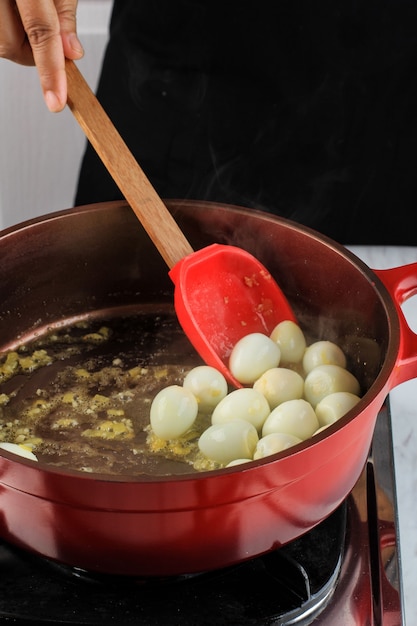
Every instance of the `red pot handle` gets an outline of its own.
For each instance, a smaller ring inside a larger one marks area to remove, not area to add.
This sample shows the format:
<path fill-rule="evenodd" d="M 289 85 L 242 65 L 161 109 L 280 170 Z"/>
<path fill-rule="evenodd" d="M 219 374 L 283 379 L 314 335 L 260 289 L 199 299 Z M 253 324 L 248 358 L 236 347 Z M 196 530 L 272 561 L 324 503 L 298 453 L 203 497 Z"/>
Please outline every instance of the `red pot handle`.
<path fill-rule="evenodd" d="M 417 295 L 417 263 L 410 264 L 393 268 L 373 271 L 383 283 L 388 290 L 394 302 L 398 313 L 400 325 L 400 345 L 398 357 L 395 369 L 393 373 L 392 387 L 411 379 L 417 377 L 417 334 L 412 331 L 409 326 L 402 311 L 401 304 L 414 295 Z"/>

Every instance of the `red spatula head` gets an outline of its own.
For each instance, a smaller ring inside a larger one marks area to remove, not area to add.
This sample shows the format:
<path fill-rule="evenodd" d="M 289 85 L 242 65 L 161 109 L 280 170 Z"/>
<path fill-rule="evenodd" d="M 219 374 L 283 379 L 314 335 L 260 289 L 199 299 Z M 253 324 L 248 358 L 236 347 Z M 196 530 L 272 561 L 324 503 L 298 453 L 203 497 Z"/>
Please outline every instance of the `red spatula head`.
<path fill-rule="evenodd" d="M 251 333 L 260 332 L 269 335 L 278 323 L 285 320 L 297 321 L 286 298 L 266 268 L 255 258 L 244 250 L 233 246 L 214 244 L 185 257 L 172 268 L 169 274 L 175 285 L 174 300 L 177 317 L 188 338 L 205 362 L 221 371 L 232 384 L 238 387 L 242 386 L 232 375 L 228 368 L 228 361 L 232 349 L 239 339 Z"/>

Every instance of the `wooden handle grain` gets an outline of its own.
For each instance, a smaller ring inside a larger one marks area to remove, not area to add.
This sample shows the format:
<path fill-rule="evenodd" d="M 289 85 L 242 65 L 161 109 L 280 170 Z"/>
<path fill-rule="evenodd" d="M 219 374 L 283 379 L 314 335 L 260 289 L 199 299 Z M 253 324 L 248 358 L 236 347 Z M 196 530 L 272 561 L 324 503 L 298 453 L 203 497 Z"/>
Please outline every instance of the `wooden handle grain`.
<path fill-rule="evenodd" d="M 68 89 L 68 105 L 83 131 L 157 248 L 170 269 L 183 258 L 194 251 L 172 216 L 144 173 L 73 61 L 67 59 L 66 66 Z"/>

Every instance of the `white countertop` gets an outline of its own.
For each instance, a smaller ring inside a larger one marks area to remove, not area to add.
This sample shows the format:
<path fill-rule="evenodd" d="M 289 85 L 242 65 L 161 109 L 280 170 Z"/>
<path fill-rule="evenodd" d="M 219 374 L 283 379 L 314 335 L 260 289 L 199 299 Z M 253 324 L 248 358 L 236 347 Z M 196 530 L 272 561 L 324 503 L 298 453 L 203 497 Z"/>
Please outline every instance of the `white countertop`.
<path fill-rule="evenodd" d="M 417 488 L 417 378 L 397 386 L 391 391 L 390 396 L 394 445 L 394 454 L 398 504 L 400 542 L 406 623 L 411 626 L 417 623 L 417 596 L 415 588 L 415 577 L 417 569 L 417 500 L 415 496 Z M 383 269 L 417 262 L 417 247 L 347 246 L 354 254 L 360 258 L 372 269 Z M 403 310 L 410 328 L 417 333 L 417 297 L 412 297 L 403 306 Z"/>

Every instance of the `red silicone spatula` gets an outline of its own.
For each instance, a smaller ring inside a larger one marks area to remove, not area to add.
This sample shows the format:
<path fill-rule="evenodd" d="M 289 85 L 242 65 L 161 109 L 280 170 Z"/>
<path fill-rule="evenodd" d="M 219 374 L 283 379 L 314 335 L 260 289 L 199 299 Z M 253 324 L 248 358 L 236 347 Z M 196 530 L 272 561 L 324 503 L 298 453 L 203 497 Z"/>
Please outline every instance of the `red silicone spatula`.
<path fill-rule="evenodd" d="M 280 321 L 289 319 L 295 321 L 295 316 L 286 298 L 265 267 L 254 257 L 242 249 L 228 245 L 214 244 L 194 252 L 181 230 L 145 175 L 86 82 L 74 62 L 66 60 L 68 87 L 68 105 L 84 132 L 170 269 L 169 274 L 175 285 L 174 300 L 178 320 L 187 336 L 205 362 L 219 369 L 233 385 L 240 386 L 228 369 L 228 360 L 231 350 L 238 340 L 249 333 L 258 332 L 269 334 Z"/>

